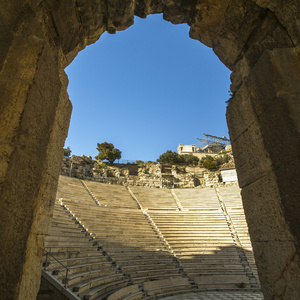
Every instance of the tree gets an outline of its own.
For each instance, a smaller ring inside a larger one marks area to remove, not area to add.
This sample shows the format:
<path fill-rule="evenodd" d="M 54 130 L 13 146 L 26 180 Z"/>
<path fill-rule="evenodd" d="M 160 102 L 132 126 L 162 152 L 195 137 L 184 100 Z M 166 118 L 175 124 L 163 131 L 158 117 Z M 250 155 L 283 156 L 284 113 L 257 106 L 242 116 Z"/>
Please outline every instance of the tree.
<path fill-rule="evenodd" d="M 173 164 L 192 165 L 197 165 L 199 161 L 199 158 L 193 155 L 180 155 L 177 153 L 170 150 L 167 150 L 166 152 L 161 155 L 160 156 L 158 160 L 157 158 L 157 162 L 162 163 L 169 164 Z"/>
<path fill-rule="evenodd" d="M 161 155 L 160 156 L 158 160 L 157 158 L 157 162 L 167 164 L 179 164 L 184 163 L 184 159 L 183 156 L 182 156 L 177 153 L 170 150 L 167 150 L 166 152 Z"/>
<path fill-rule="evenodd" d="M 191 154 L 188 154 L 180 156 L 183 158 L 185 164 L 188 165 L 197 165 L 199 161 L 199 158 Z"/>
<path fill-rule="evenodd" d="M 100 161 L 107 160 L 110 162 L 108 163 L 113 163 L 116 159 L 120 159 L 121 157 L 121 153 L 122 153 L 119 149 L 115 148 L 113 144 L 111 143 L 106 142 L 99 144 L 98 142 L 97 145 L 97 149 L 99 153 L 95 158 Z"/>
<path fill-rule="evenodd" d="M 159 159 L 158 157 L 157 162 L 161 163 L 170 164 L 177 164 L 180 160 L 179 155 L 177 153 L 170 150 L 167 150 L 166 152 L 159 156 Z"/>
<path fill-rule="evenodd" d="M 72 151 L 71 151 L 70 147 L 66 147 L 68 148 L 63 148 L 64 153 L 64 157 L 70 157 Z"/>

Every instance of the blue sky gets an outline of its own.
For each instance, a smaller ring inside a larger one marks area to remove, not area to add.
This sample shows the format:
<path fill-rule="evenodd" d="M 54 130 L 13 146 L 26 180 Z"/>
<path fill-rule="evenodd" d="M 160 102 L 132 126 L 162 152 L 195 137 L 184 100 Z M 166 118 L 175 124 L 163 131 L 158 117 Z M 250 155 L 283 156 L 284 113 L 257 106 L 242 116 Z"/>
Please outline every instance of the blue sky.
<path fill-rule="evenodd" d="M 69 79 L 68 93 L 73 104 L 73 110 L 69 132 L 65 145 L 71 148 L 72 154 L 79 155 L 83 154 L 97 156 L 96 144 L 107 141 L 113 143 L 115 147 L 122 151 L 122 160 L 133 160 L 154 161 L 167 150 L 176 151 L 178 144 L 197 144 L 197 138 L 201 138 L 203 133 L 229 137 L 225 117 L 226 105 L 225 101 L 229 98 L 230 72 L 219 60 L 212 50 L 199 42 L 188 37 L 189 26 L 185 24 L 175 25 L 163 20 L 162 15 L 152 15 L 145 19 L 135 18 L 135 24 L 126 30 L 118 32 L 114 35 L 104 33 L 96 43 L 84 49 L 66 69 Z"/>

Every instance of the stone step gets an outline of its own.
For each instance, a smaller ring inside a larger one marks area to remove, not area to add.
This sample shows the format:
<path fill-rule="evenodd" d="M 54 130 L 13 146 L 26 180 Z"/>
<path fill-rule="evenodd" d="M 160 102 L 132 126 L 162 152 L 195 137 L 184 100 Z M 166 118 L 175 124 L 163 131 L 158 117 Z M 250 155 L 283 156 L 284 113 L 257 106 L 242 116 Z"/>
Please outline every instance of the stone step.
<path fill-rule="evenodd" d="M 125 273 L 131 273 L 140 271 L 151 270 L 158 270 L 173 269 L 177 269 L 177 267 L 174 262 L 169 262 L 171 263 L 152 264 L 144 264 L 132 265 L 122 266 L 122 271 Z"/>
<path fill-rule="evenodd" d="M 72 290 L 73 285 L 75 287 L 81 282 L 89 281 L 93 279 L 110 275 L 116 274 L 118 272 L 117 271 L 114 266 L 109 268 L 107 268 L 101 269 L 91 270 L 84 272 L 68 275 L 68 287 Z"/>
<path fill-rule="evenodd" d="M 193 251 L 192 251 L 189 249 L 179 249 L 173 252 L 177 253 L 176 254 L 176 256 L 199 256 L 209 255 L 215 257 L 215 256 L 228 257 L 232 257 L 233 253 L 235 254 L 233 255 L 237 255 L 237 252 L 229 251 L 231 252 L 227 251 L 226 252 L 219 248 L 219 250 L 216 246 L 214 250 L 213 248 L 200 250 L 193 249 Z M 222 250 L 222 252 L 220 251 Z"/>
<path fill-rule="evenodd" d="M 207 242 L 199 243 L 201 242 L 193 243 L 184 242 L 186 243 L 169 243 L 173 250 L 180 249 L 217 249 L 221 247 L 226 247 L 233 246 L 235 245 L 231 242 L 217 241 L 219 242 L 213 241 L 209 242 Z"/>
<path fill-rule="evenodd" d="M 111 283 L 117 281 L 124 280 L 124 277 L 122 273 L 113 273 L 115 274 L 110 274 L 93 278 L 84 281 L 78 282 L 78 283 L 68 287 L 70 288 L 70 289 L 82 298 L 83 294 L 87 293 L 92 289 L 96 287 L 103 286 L 109 283 Z"/>
<path fill-rule="evenodd" d="M 67 267 L 71 266 L 84 264 L 91 263 L 104 262 L 108 262 L 107 257 L 98 255 L 98 256 L 81 257 L 61 259 L 58 261 Z M 57 267 L 58 263 L 55 259 L 54 261 L 49 255 L 49 259 L 47 261 L 47 269 L 51 269 L 50 270 L 56 267 Z"/>
<path fill-rule="evenodd" d="M 69 272 L 69 274 L 73 274 L 85 272 L 93 270 L 101 269 L 106 268 L 110 268 L 112 267 L 112 263 L 107 261 L 105 262 L 96 262 L 81 264 L 70 266 L 68 266 Z M 65 273 L 65 268 L 60 267 L 62 266 L 57 267 L 57 266 L 50 271 L 52 271 L 54 275 L 60 275 L 61 273 Z"/>
<path fill-rule="evenodd" d="M 207 255 L 203 255 L 203 257 L 197 258 L 197 257 L 189 259 L 185 259 L 181 257 L 178 258 L 183 268 L 190 268 L 194 266 L 210 265 L 212 266 L 220 264 L 223 265 L 240 265 L 240 258 L 236 256 L 234 257 L 227 257 L 229 256 L 223 257 L 219 257 Z"/>
<path fill-rule="evenodd" d="M 124 299 L 131 300 L 135 300 L 142 299 L 143 295 L 143 293 L 144 292 L 140 291 L 139 286 L 138 284 L 134 284 L 120 289 L 109 296 L 108 295 L 107 300 L 121 300 L 119 299 L 126 300 Z"/>
<path fill-rule="evenodd" d="M 57 256 L 57 252 L 74 252 L 91 251 L 96 251 L 96 249 L 94 246 L 78 245 L 59 246 L 49 246 L 45 245 L 46 250 L 49 252 L 53 253 L 55 257 Z"/>
<path fill-rule="evenodd" d="M 188 278 L 184 278 L 178 277 L 179 278 L 173 277 L 175 278 L 172 278 L 161 280 L 146 282 L 144 282 L 143 286 L 148 295 L 153 295 L 166 292 L 179 290 L 191 288 L 191 286 L 188 280 Z"/>
<path fill-rule="evenodd" d="M 134 277 L 130 275 L 129 276 L 131 280 L 134 284 L 139 283 L 143 283 L 148 281 L 152 281 L 168 279 L 173 278 L 182 278 L 182 274 L 180 273 L 171 273 L 169 274 L 158 274 L 145 276 L 139 277 L 141 276 Z"/>
<path fill-rule="evenodd" d="M 142 248 L 153 249 L 154 246 L 156 251 L 157 248 L 165 248 L 165 245 L 160 241 L 159 240 L 154 242 L 149 243 L 148 241 L 132 241 L 124 239 L 124 240 L 119 242 L 119 244 L 116 240 L 116 242 L 103 241 L 103 240 L 98 242 L 99 246 L 100 246 L 107 251 L 111 251 L 109 250 L 113 248 L 118 248 L 121 246 L 124 250 L 124 248 L 128 249 L 130 247 L 131 249 L 136 248 L 140 249 Z"/>
<path fill-rule="evenodd" d="M 177 234 L 176 235 L 176 231 L 169 233 L 168 234 L 168 239 L 173 240 L 189 239 L 191 238 L 198 239 L 205 238 L 209 239 L 218 238 L 227 238 L 227 236 L 217 231 L 208 232 L 202 231 L 194 233 L 196 234 L 185 232 L 181 232 Z M 230 231 L 229 230 L 222 231 L 228 234 L 226 235 L 230 234 Z M 161 232 L 165 235 L 166 235 L 166 232 L 164 231 Z"/>
<path fill-rule="evenodd" d="M 168 256 L 164 256 L 159 259 L 156 257 L 147 257 L 139 259 L 132 259 L 128 260 L 114 259 L 117 265 L 123 266 L 140 265 L 144 265 L 149 264 L 154 265 L 164 263 L 169 263 L 174 262 L 174 257 L 172 256 L 166 257 Z"/>
<path fill-rule="evenodd" d="M 127 226 L 125 223 L 123 226 L 119 225 L 120 226 L 114 225 L 110 226 L 107 224 L 92 224 L 89 222 L 82 221 L 81 224 L 83 224 L 85 228 L 86 227 L 93 230 L 94 231 L 107 232 L 120 233 L 124 233 L 132 231 L 135 233 L 136 232 L 141 234 L 143 232 L 149 233 L 153 232 L 153 229 L 149 226 L 151 225 L 147 224 L 143 226 Z"/>
<path fill-rule="evenodd" d="M 125 260 L 130 262 L 135 260 L 139 260 L 143 259 L 147 261 L 152 259 L 163 260 L 166 258 L 168 259 L 171 258 L 173 259 L 173 257 L 168 251 L 164 250 L 159 250 L 161 251 L 154 251 L 150 252 L 144 251 L 132 251 L 129 253 L 123 254 L 125 253 L 114 253 L 116 254 L 111 253 L 109 256 L 115 261 L 116 261 L 120 260 L 125 261 Z"/>
<path fill-rule="evenodd" d="M 93 300 L 100 296 L 105 294 L 111 291 L 114 291 L 121 288 L 122 287 L 128 286 L 130 284 L 128 280 L 127 279 L 123 279 L 125 280 L 116 281 L 102 285 L 88 291 L 87 293 L 81 294 L 80 295 L 81 299 L 83 296 L 83 300 Z"/>
<path fill-rule="evenodd" d="M 197 238 L 191 237 L 168 237 L 168 242 L 171 244 L 176 244 L 195 243 L 212 243 L 216 241 L 232 243 L 232 238 L 228 233 L 228 236 L 216 236 L 208 237 L 205 235 L 201 236 Z"/>
<path fill-rule="evenodd" d="M 47 237 L 46 240 L 47 243 L 58 242 L 86 242 L 88 243 L 93 241 L 89 239 L 91 238 L 87 236 L 86 236 L 80 232 L 80 236 L 78 233 L 78 236 L 72 236 L 66 235 L 62 233 L 60 235 L 56 234 L 52 234 Z"/>
<path fill-rule="evenodd" d="M 202 234 L 207 232 L 208 234 L 212 233 L 222 235 L 230 232 L 228 228 L 206 228 L 199 229 L 198 227 L 187 230 L 188 229 L 181 230 L 180 228 L 176 229 L 173 228 L 169 229 L 161 229 L 159 226 L 159 229 L 164 235 L 169 234 L 175 234 L 182 235 L 191 234 L 191 231 L 192 230 L 193 230 L 192 232 L 195 232 L 195 234 Z"/>
<path fill-rule="evenodd" d="M 99 250 L 98 252 L 94 246 L 92 249 L 92 251 L 68 251 L 62 252 L 64 251 L 56 252 L 52 252 L 53 256 L 58 260 L 70 258 L 76 258 L 87 257 L 96 256 L 103 257 L 102 251 L 101 253 Z M 50 252 L 49 250 L 51 249 L 47 248 L 45 249 Z"/>
<path fill-rule="evenodd" d="M 162 245 L 160 248 L 154 246 L 154 247 L 150 245 L 145 245 L 147 246 L 133 247 L 129 247 L 125 246 L 119 247 L 103 247 L 103 250 L 107 252 L 109 255 L 113 255 L 123 253 L 128 253 L 126 254 L 134 253 L 139 254 L 137 253 L 150 252 L 163 251 L 164 249 Z M 160 249 L 161 247 L 161 251 Z"/>
<path fill-rule="evenodd" d="M 198 231 L 205 230 L 219 230 L 228 231 L 228 226 L 226 223 L 218 224 L 203 224 L 187 225 L 189 224 L 167 225 L 169 224 L 164 225 L 158 224 L 155 222 L 158 228 L 162 231 L 166 231 L 182 230 L 180 231 L 186 230 L 191 231 L 189 230 L 194 230 L 194 229 Z"/>
<path fill-rule="evenodd" d="M 121 242 L 130 243 L 161 243 L 160 239 L 158 235 L 153 234 L 152 236 L 136 236 L 132 235 L 126 236 L 122 236 L 114 237 L 112 240 L 112 236 L 107 237 L 109 238 L 99 237 L 98 234 L 96 240 L 102 241 L 106 244 L 112 243 L 113 244 L 117 244 Z M 107 238 L 109 241 L 106 241 Z"/>
<path fill-rule="evenodd" d="M 237 284 L 239 284 L 244 283 L 247 287 L 247 284 L 250 288 L 249 284 L 249 280 L 247 276 L 242 274 L 240 275 L 231 274 L 217 275 L 208 274 L 206 275 L 196 276 L 193 278 L 199 288 L 200 286 L 203 288 L 212 286 L 216 288 L 218 286 L 223 287 L 227 287 L 229 286 L 234 287 L 238 287 Z"/>
<path fill-rule="evenodd" d="M 49 234 L 49 236 L 58 235 L 62 235 L 72 237 L 80 237 L 84 236 L 88 237 L 90 235 L 86 235 L 84 231 L 83 232 L 81 228 L 67 229 L 69 228 L 51 228 Z"/>
<path fill-rule="evenodd" d="M 153 237 L 154 239 L 158 238 L 158 236 L 153 230 L 148 232 L 143 233 L 135 232 L 123 231 L 119 232 L 108 232 L 110 231 L 105 232 L 94 230 L 94 228 L 91 228 L 92 231 L 98 240 L 104 239 L 104 240 L 108 238 L 111 240 L 116 239 L 121 239 L 123 235 L 126 238 L 124 239 L 129 238 L 151 238 Z M 124 233 L 124 234 L 121 233 L 125 232 Z"/>
<path fill-rule="evenodd" d="M 46 241 L 45 243 L 45 247 L 47 248 L 51 248 L 51 249 L 58 247 L 64 248 L 75 247 L 92 247 L 94 246 L 93 242 L 86 241 L 68 240 L 62 240 L 60 241 Z M 68 239 L 67 236 L 66 239 Z M 50 250 L 52 251 L 54 250 Z"/>
<path fill-rule="evenodd" d="M 149 278 L 153 279 L 154 278 L 158 279 L 158 277 L 162 275 L 167 276 L 171 276 L 180 274 L 180 272 L 178 268 L 159 269 L 143 270 L 142 267 L 140 270 L 132 271 L 125 271 L 124 273 L 130 277 L 131 279 L 140 278 Z"/>

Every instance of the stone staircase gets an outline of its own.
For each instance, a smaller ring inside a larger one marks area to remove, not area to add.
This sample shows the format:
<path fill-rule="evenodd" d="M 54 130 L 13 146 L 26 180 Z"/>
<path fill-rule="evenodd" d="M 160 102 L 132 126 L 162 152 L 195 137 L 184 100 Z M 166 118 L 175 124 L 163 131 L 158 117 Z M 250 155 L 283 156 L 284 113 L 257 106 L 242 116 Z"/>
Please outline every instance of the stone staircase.
<path fill-rule="evenodd" d="M 258 287 L 259 283 L 258 273 L 256 265 L 251 242 L 248 230 L 248 228 L 241 199 L 240 190 L 239 186 L 233 186 L 226 188 L 222 187 L 218 188 L 220 195 L 220 199 L 223 203 L 230 218 L 233 226 L 235 230 L 239 241 L 242 248 L 244 249 L 247 260 L 257 282 Z"/>
<path fill-rule="evenodd" d="M 47 257 L 46 271 L 63 284 L 67 284 L 67 290 L 79 299 L 107 299 L 111 300 L 122 299 L 154 299 L 198 291 L 259 291 L 259 286 L 254 284 L 250 275 L 258 276 L 253 257 L 245 229 L 245 224 L 241 222 L 240 208 L 236 192 L 220 189 L 224 205 L 228 203 L 228 211 L 233 211 L 232 221 L 235 231 L 240 232 L 238 244 L 230 226 L 216 192 L 212 189 L 174 190 L 150 189 L 135 187 L 131 189 L 132 196 L 125 187 L 85 181 L 86 189 L 79 179 L 60 176 L 59 184 L 53 218 L 49 235 L 46 241 L 46 248 L 60 263 L 53 259 Z M 65 270 L 61 264 L 68 268 L 68 275 L 66 280 Z M 247 247 L 241 252 L 240 245 Z M 249 268 L 255 270 L 249 273 Z"/>
<path fill-rule="evenodd" d="M 131 190 L 136 197 L 139 201 L 142 206 L 146 209 L 161 210 L 178 210 L 178 206 L 176 204 L 175 200 L 172 195 L 172 194 L 169 189 L 150 189 L 142 187 L 138 187 L 134 186 L 136 187 L 130 187 Z"/>
<path fill-rule="evenodd" d="M 196 212 L 174 212 L 168 213 L 153 211 L 148 212 L 178 258 L 186 274 L 194 280 L 197 284 L 199 289 L 203 290 L 217 288 L 224 288 L 237 289 L 243 282 L 243 288 L 250 288 L 250 284 L 245 271 L 243 267 L 240 263 L 240 258 L 235 244 L 232 238 L 225 219 L 221 210 L 217 211 L 202 211 Z"/>
<path fill-rule="evenodd" d="M 96 182 L 90 181 L 83 181 L 92 193 L 97 199 L 100 205 L 106 207 L 106 206 L 110 207 L 125 208 L 138 208 L 136 201 L 134 201 L 124 186 L 115 185 L 102 183 L 100 184 Z"/>
<path fill-rule="evenodd" d="M 175 189 L 173 190 L 175 193 L 183 208 L 183 210 L 198 210 L 207 209 L 209 208 L 210 210 L 214 209 L 219 210 L 220 208 L 219 200 L 215 191 L 213 188 L 205 188 L 201 189 Z"/>

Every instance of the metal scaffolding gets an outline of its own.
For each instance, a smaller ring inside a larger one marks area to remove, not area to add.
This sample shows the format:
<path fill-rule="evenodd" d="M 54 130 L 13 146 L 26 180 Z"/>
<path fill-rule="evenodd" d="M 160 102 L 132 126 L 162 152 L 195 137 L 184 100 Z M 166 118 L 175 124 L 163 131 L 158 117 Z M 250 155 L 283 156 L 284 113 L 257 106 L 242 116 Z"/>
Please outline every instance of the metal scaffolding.
<path fill-rule="evenodd" d="M 218 146 L 222 148 L 223 149 L 225 149 L 226 145 L 228 145 L 230 144 L 230 140 L 225 137 L 226 136 L 220 137 L 217 136 L 206 134 L 205 133 L 203 134 L 205 138 L 197 138 L 197 139 L 199 143 L 199 148 L 203 149 L 204 148 L 210 145 L 213 146 Z"/>

